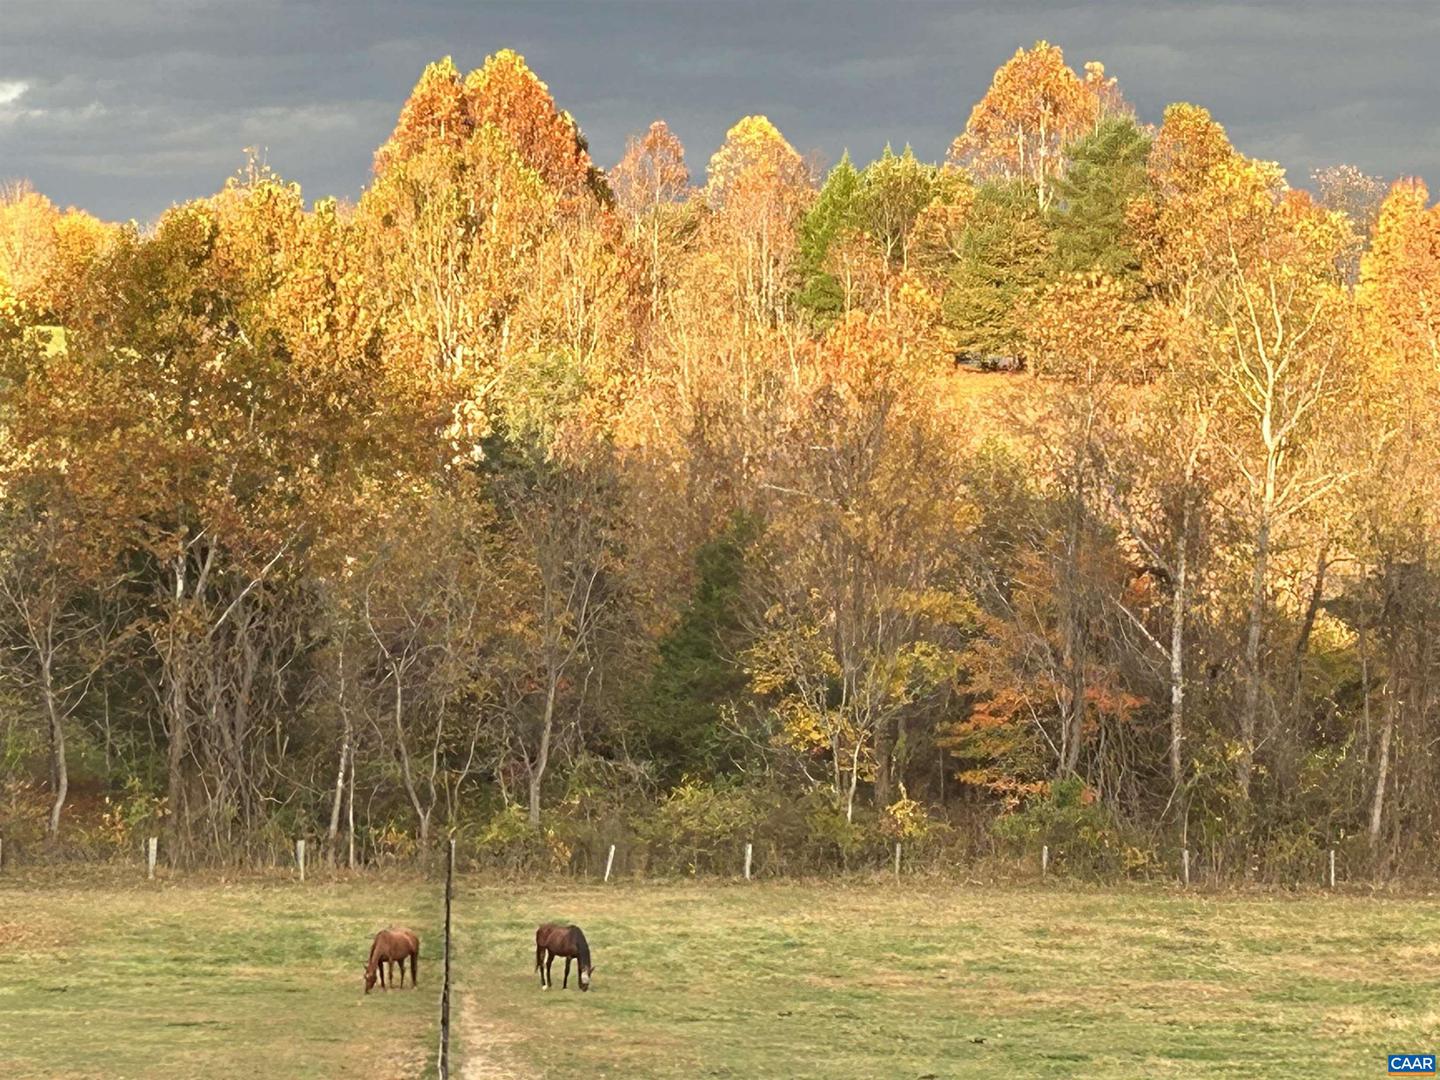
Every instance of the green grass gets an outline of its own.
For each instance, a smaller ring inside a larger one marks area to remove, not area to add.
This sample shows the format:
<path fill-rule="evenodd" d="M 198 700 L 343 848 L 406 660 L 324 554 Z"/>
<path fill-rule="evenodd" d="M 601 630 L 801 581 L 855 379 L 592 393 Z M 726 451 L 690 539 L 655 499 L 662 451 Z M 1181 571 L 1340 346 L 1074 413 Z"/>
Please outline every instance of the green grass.
<path fill-rule="evenodd" d="M 0 880 L 0 1077 L 153 1078 L 411 1077 L 421 1075 L 435 1042 L 438 981 L 437 888 L 433 885 L 387 882 L 154 886 L 26 885 Z M 373 931 L 391 922 L 410 924 L 423 938 L 419 991 L 363 995 L 363 968 Z"/>
<path fill-rule="evenodd" d="M 461 881 L 455 907 L 458 1077 L 905 1078 L 1363 1077 L 1384 1075 L 1385 1052 L 1440 1050 L 1440 910 L 1423 900 L 1323 896 L 1185 896 L 1168 890 L 735 883 L 495 886 Z M 433 1054 L 440 959 L 438 887 L 407 879 L 338 882 L 145 885 L 108 879 L 23 884 L 0 878 L 0 1077 L 409 1077 L 425 1075 Z M 587 930 L 597 967 L 593 992 L 559 991 L 542 993 L 532 972 L 534 927 L 543 920 L 575 920 Z M 362 995 L 361 969 L 372 930 L 391 922 L 408 922 L 423 938 L 420 992 Z"/>
<path fill-rule="evenodd" d="M 469 1058 L 491 1068 L 470 1075 L 657 1077 L 936 1078 L 1345 1077 L 1385 1075 L 1385 1053 L 1440 1049 L 1440 915 L 1429 902 L 1316 896 L 1194 898 L 1163 891 L 784 885 L 464 888 L 459 895 L 457 961 Z M 575 920 L 587 931 L 597 967 L 593 992 L 541 992 L 532 974 L 534 926 L 543 919 Z"/>

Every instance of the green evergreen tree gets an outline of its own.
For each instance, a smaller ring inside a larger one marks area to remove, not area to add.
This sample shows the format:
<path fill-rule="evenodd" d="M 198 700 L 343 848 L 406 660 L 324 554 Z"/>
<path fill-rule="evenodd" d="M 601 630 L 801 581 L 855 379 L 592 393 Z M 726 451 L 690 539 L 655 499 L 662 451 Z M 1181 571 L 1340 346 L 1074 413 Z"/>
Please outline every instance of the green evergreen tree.
<path fill-rule="evenodd" d="M 1053 215 L 1055 267 L 1062 272 L 1099 270 L 1120 281 L 1138 281 L 1140 265 L 1132 244 L 1126 214 L 1130 202 L 1145 191 L 1149 184 L 1146 163 L 1151 141 L 1132 119 L 1122 117 L 1105 120 L 1094 133 L 1074 143 L 1068 150 L 1069 165 L 1057 188 L 1061 206 Z"/>
<path fill-rule="evenodd" d="M 1022 329 L 1016 317 L 1017 304 L 1045 281 L 1054 243 L 1045 218 L 1037 208 L 1033 194 L 1018 182 L 996 182 L 977 187 L 955 266 L 949 273 L 942 303 L 945 321 L 954 333 L 956 347 L 962 352 L 988 358 L 1013 360 L 1021 358 Z"/>
<path fill-rule="evenodd" d="M 686 774 L 710 776 L 728 771 L 737 750 L 723 723 L 723 708 L 746 695 L 746 675 L 734 658 L 743 646 L 740 605 L 747 547 L 754 535 L 754 526 L 744 518 L 735 520 L 724 533 L 701 547 L 696 556 L 696 587 L 674 628 L 658 644 L 658 662 L 637 706 L 643 742 L 660 780 L 667 785 L 679 782 Z"/>
<path fill-rule="evenodd" d="M 861 174 L 855 168 L 847 151 L 828 175 L 815 202 L 801 220 L 798 230 L 800 286 L 795 301 L 822 321 L 828 321 L 841 311 L 844 294 L 840 284 L 824 267 L 831 244 L 841 231 L 855 225 L 855 203 L 860 188 Z"/>

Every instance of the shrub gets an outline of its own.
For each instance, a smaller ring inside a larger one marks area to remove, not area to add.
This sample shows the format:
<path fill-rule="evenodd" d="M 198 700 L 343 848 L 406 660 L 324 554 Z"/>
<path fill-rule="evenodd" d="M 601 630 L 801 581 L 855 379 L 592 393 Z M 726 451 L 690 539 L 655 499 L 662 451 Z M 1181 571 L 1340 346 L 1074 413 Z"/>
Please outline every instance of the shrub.
<path fill-rule="evenodd" d="M 1093 798 L 1083 782 L 1076 777 L 1053 782 L 1045 798 L 1033 800 L 1022 809 L 998 819 L 994 830 L 997 838 L 1028 854 L 1047 844 L 1052 868 L 1084 877 L 1110 877 L 1145 874 L 1156 866 L 1154 854 L 1147 845 L 1130 837 L 1108 809 Z"/>

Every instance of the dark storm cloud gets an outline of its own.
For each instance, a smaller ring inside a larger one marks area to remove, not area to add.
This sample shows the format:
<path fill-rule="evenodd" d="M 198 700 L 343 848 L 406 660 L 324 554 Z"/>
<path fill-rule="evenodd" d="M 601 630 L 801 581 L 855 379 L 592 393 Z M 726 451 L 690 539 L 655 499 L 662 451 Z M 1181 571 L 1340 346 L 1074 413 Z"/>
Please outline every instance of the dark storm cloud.
<path fill-rule="evenodd" d="M 888 141 L 940 159 L 997 66 L 1019 47 L 1042 37 L 1062 45 L 1072 65 L 1102 59 L 1146 119 L 1157 120 L 1166 102 L 1186 99 L 1209 107 L 1244 152 L 1282 162 L 1299 183 L 1317 166 L 1346 160 L 1379 175 L 1440 174 L 1436 113 L 1440 6 L 1428 0 L 1297 0 L 1246 4 L 1183 0 L 1113 0 L 1103 3 L 742 2 L 479 2 L 322 0 L 0 0 L 0 177 L 23 175 L 58 202 L 79 204 L 107 217 L 151 217 L 173 201 L 211 192 L 242 163 L 244 146 L 265 147 L 270 164 L 315 195 L 356 195 L 365 181 L 372 156 L 425 62 L 450 53 L 464 70 L 503 46 L 518 49 L 580 121 L 601 164 L 614 163 L 628 134 L 661 115 L 682 135 L 697 173 L 732 121 L 749 112 L 767 113 L 798 148 L 832 160 L 845 148 L 868 160 Z"/>

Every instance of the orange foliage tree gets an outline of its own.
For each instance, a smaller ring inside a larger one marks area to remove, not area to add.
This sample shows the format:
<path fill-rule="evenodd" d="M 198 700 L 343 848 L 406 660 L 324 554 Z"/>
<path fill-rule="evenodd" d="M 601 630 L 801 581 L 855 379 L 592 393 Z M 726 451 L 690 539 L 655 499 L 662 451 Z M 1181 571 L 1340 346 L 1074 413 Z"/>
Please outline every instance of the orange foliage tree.
<path fill-rule="evenodd" d="M 1063 166 L 1062 146 L 1095 126 L 1105 113 L 1119 108 L 1114 79 L 1105 79 L 1102 65 L 1087 66 L 1087 77 L 1083 82 L 1064 61 L 1062 49 L 1040 40 L 1029 50 L 1022 48 L 997 71 L 988 91 L 972 111 L 964 132 L 952 143 L 950 158 L 981 176 L 1021 180 L 1032 188 L 1041 210 L 1049 206 L 1053 196 L 1053 183 Z"/>

